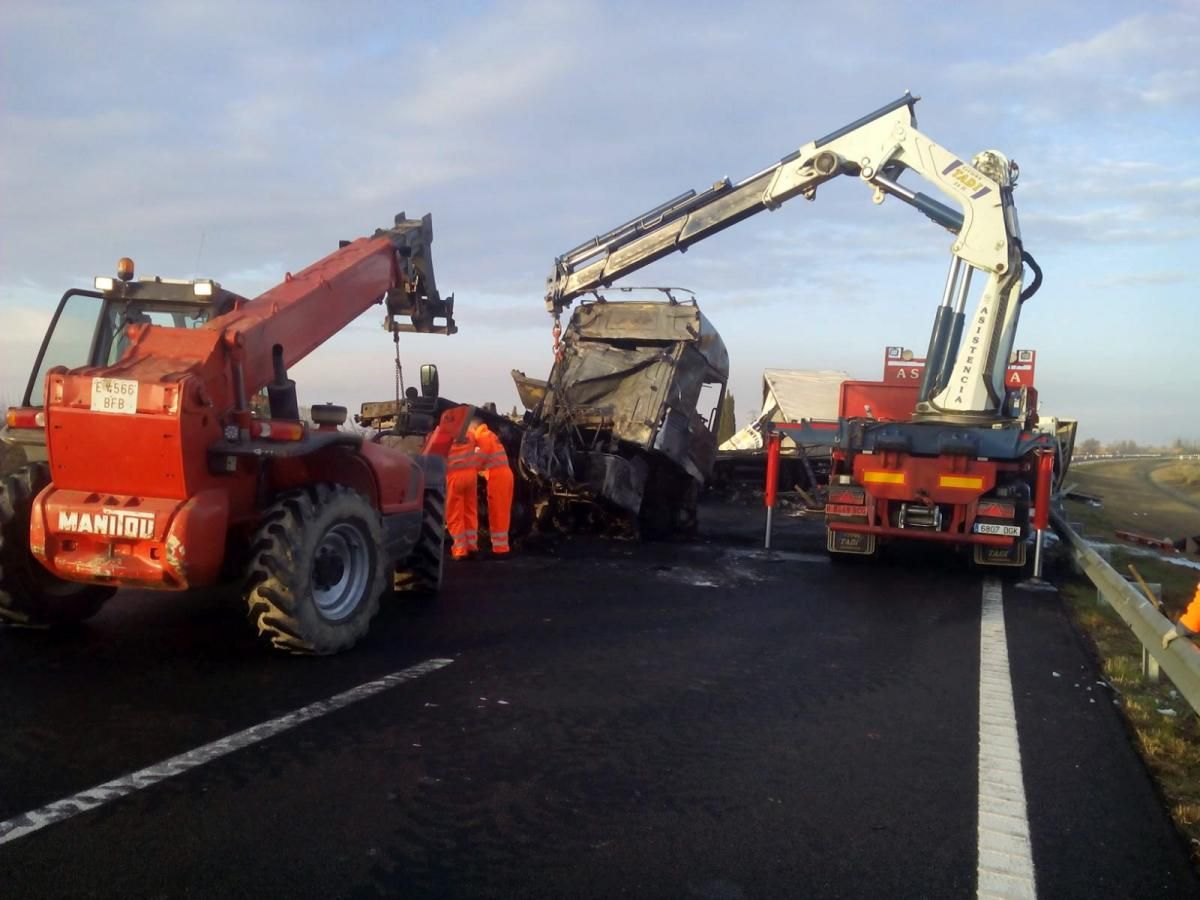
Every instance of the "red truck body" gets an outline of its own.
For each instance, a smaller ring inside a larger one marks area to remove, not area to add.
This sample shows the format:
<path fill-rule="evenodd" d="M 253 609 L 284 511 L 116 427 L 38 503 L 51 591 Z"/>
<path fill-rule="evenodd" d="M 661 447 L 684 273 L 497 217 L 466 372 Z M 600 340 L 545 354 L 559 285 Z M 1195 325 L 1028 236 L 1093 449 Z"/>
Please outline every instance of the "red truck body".
<path fill-rule="evenodd" d="M 993 441 L 982 450 L 980 442 L 990 436 L 965 427 L 960 435 L 943 424 L 926 424 L 913 420 L 925 361 L 900 348 L 887 348 L 882 381 L 845 381 L 841 386 L 838 421 L 772 426 L 790 435 L 798 444 L 821 443 L 832 447 L 832 466 L 826 504 L 827 547 L 832 553 L 873 554 L 881 541 L 901 539 L 931 541 L 972 548 L 975 561 L 983 565 L 1018 566 L 1025 564 L 1031 514 L 1040 481 L 1052 478 L 1053 469 L 1038 465 L 1039 455 L 1051 452 L 1031 430 L 1036 423 L 1036 390 L 1032 387 L 1035 361 L 1034 351 L 1015 351 L 1006 378 L 1014 405 L 1024 412 L 1020 427 L 1007 429 L 1009 441 Z M 881 437 L 870 450 L 855 448 L 855 436 L 868 428 Z"/>

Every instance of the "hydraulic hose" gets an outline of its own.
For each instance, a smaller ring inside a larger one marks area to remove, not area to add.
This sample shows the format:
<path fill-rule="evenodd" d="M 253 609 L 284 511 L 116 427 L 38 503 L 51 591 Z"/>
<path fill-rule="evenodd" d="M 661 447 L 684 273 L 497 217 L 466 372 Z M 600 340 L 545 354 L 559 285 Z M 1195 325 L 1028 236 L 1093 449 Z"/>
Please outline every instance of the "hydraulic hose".
<path fill-rule="evenodd" d="M 1022 261 L 1030 267 L 1034 273 L 1034 279 L 1031 284 L 1024 288 L 1019 296 L 1019 302 L 1023 304 L 1027 300 L 1033 296 L 1040 288 L 1043 279 L 1042 272 L 1034 257 L 1022 248 L 1021 255 Z"/>

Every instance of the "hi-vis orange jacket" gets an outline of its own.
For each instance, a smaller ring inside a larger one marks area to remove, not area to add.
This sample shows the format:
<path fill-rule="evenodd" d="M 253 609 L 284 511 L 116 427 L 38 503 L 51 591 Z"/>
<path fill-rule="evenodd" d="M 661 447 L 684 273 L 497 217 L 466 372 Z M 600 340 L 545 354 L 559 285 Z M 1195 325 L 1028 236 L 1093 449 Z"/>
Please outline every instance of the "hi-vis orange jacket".
<path fill-rule="evenodd" d="M 486 425 L 481 423 L 472 429 L 471 433 L 475 440 L 480 452 L 479 467 L 486 478 L 489 470 L 501 467 L 508 467 L 508 460 L 506 452 L 500 440 Z"/>
<path fill-rule="evenodd" d="M 1196 633 L 1200 633 L 1200 584 L 1198 584 L 1195 594 L 1189 606 L 1180 619 L 1180 623 L 1191 632 Z"/>

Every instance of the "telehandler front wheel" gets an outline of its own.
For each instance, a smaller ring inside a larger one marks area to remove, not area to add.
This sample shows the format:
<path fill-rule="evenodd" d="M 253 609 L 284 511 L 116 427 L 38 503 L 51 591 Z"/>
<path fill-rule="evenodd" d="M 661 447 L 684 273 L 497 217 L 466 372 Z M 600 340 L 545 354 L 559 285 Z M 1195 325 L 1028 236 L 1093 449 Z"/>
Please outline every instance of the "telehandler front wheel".
<path fill-rule="evenodd" d="M 31 463 L 0 480 L 0 623 L 28 627 L 50 627 L 74 624 L 94 616 L 115 592 L 113 588 L 67 581 L 54 576 L 32 557 L 29 547 L 29 526 L 33 500 L 50 481 L 48 466 L 43 463 Z"/>
<path fill-rule="evenodd" d="M 248 613 L 261 638 L 280 650 L 296 654 L 327 655 L 350 648 L 365 635 L 378 610 L 388 568 L 382 558 L 383 532 L 380 515 L 363 495 L 340 485 L 320 484 L 282 494 L 265 512 L 252 543 L 252 556 L 244 589 Z"/>

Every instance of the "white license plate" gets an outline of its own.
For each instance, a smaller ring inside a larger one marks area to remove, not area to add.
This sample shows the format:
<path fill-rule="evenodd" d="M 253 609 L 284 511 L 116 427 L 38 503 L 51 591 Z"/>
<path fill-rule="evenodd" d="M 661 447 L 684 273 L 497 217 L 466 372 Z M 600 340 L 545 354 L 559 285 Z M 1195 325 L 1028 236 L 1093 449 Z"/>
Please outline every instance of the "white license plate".
<path fill-rule="evenodd" d="M 137 408 L 138 382 L 134 380 L 99 378 L 94 378 L 92 384 L 91 410 L 112 413 L 134 414 Z"/>
<path fill-rule="evenodd" d="M 973 530 L 977 533 L 1011 536 L 1019 536 L 1021 532 L 1020 526 L 1014 525 L 1006 525 L 987 523 L 976 523 Z"/>

